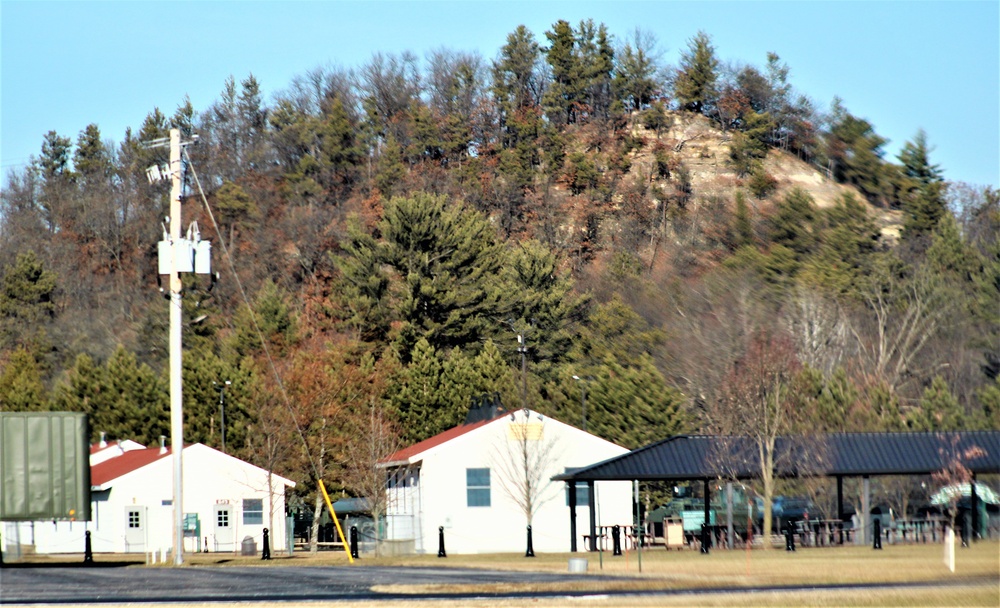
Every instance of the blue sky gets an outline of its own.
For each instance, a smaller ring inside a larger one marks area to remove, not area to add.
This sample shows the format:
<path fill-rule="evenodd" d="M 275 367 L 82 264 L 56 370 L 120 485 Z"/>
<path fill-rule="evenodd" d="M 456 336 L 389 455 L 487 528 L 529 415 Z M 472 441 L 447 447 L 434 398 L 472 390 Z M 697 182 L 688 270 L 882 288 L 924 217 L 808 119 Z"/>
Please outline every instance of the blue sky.
<path fill-rule="evenodd" d="M 889 139 L 886 156 L 894 158 L 901 145 L 923 127 L 947 179 L 1000 187 L 1000 4 L 996 0 L 973 2 L 667 2 L 504 1 L 312 2 L 71 2 L 1 0 L 0 5 L 0 153 L 4 175 L 39 153 L 44 134 L 51 129 L 74 140 L 89 123 L 97 123 L 104 138 L 120 142 L 128 125 L 136 129 L 155 106 L 171 115 L 187 94 L 200 113 L 217 98 L 229 74 L 240 80 L 252 72 L 264 87 L 266 98 L 289 85 L 293 77 L 320 66 L 359 67 L 375 52 L 398 53 L 408 49 L 421 57 L 437 48 L 479 52 L 491 60 L 517 25 L 525 24 L 541 42 L 555 20 L 595 19 L 620 40 L 638 27 L 656 36 L 665 62 L 675 66 L 689 39 L 702 29 L 712 37 L 719 59 L 763 65 L 768 51 L 775 51 L 791 67 L 790 83 L 826 110 L 835 94 L 841 97 L 849 111 L 872 122 L 880 135 Z"/>

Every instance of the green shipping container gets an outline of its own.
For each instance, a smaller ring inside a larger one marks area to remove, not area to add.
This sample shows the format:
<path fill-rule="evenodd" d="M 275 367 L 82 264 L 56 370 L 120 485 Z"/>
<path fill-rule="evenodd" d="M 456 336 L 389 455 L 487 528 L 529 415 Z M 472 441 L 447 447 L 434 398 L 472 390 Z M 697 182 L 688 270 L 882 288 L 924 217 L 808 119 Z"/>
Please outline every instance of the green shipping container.
<path fill-rule="evenodd" d="M 8 521 L 27 520 L 90 520 L 91 516 L 88 420 L 85 414 L 61 412 L 0 412 L 0 520 Z"/>

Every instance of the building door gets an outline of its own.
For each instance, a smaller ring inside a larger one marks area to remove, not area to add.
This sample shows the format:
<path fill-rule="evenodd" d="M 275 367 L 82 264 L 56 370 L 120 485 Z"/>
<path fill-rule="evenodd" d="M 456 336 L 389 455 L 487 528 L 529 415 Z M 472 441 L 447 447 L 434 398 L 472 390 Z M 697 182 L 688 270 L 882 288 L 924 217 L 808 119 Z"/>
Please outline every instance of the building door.
<path fill-rule="evenodd" d="M 125 507 L 124 513 L 125 527 L 125 552 L 145 552 L 146 548 L 146 528 L 147 524 L 146 519 L 147 511 L 145 507 L 132 505 Z"/>
<path fill-rule="evenodd" d="M 215 505 L 214 511 L 215 541 L 215 551 L 231 551 L 235 550 L 234 539 L 234 524 L 232 516 L 232 507 L 229 505 Z"/>

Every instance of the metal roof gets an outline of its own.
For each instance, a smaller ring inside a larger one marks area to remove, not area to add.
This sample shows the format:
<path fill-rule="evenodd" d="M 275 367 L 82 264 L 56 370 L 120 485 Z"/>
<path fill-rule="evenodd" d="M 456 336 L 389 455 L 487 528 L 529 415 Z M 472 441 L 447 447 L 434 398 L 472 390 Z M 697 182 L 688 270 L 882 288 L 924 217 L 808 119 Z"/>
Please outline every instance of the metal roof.
<path fill-rule="evenodd" d="M 776 466 L 779 477 L 817 476 L 910 475 L 928 474 L 943 469 L 954 457 L 962 457 L 966 467 L 976 474 L 1000 473 L 1000 431 L 956 431 L 950 432 L 894 433 L 841 433 L 808 437 L 790 436 L 777 438 L 775 453 L 788 455 L 784 464 Z M 668 438 L 614 458 L 554 477 L 559 481 L 650 480 L 676 481 L 733 477 L 742 479 L 758 477 L 760 468 L 756 449 L 747 437 L 693 436 L 681 435 Z M 974 447 L 985 453 L 973 457 L 969 450 Z"/>

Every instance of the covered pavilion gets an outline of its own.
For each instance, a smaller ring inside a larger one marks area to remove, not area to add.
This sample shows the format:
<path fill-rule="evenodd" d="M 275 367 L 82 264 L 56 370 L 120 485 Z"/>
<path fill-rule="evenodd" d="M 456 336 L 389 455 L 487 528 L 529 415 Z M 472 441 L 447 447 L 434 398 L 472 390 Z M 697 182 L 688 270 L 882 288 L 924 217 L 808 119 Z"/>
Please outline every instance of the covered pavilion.
<path fill-rule="evenodd" d="M 945 470 L 959 463 L 972 474 L 972 529 L 977 530 L 976 475 L 1000 473 L 1000 431 L 944 431 L 940 432 L 864 433 L 840 433 L 810 436 L 779 436 L 775 443 L 775 478 L 836 477 L 838 518 L 843 521 L 843 478 L 860 476 L 863 480 L 862 510 L 866 516 L 863 522 L 866 543 L 871 540 L 868 522 L 871 502 L 870 476 L 926 475 Z M 581 482 L 588 484 L 590 505 L 589 537 L 593 551 L 597 529 L 594 506 L 594 482 L 614 480 L 647 481 L 703 481 L 705 521 L 709 521 L 710 481 L 760 478 L 760 456 L 756 446 L 750 438 L 701 435 L 678 435 L 642 447 L 623 455 L 552 477 L 572 487 Z M 569 490 L 571 551 L 577 551 L 576 492 Z"/>

